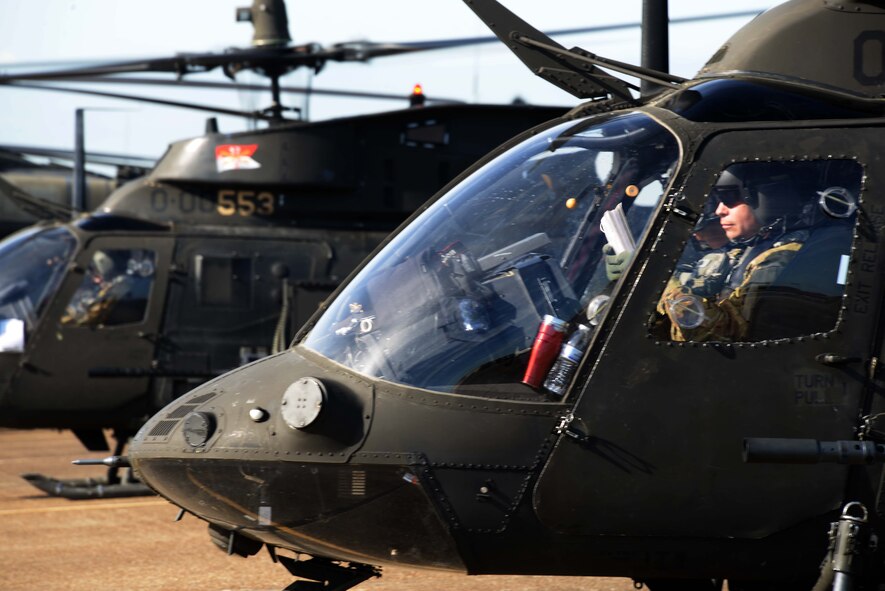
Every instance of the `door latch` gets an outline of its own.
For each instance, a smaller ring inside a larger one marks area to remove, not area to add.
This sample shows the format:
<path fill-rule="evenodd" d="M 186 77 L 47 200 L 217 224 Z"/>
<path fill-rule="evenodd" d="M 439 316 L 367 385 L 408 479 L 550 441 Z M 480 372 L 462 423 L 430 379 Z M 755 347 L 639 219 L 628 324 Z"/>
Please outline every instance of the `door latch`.
<path fill-rule="evenodd" d="M 572 424 L 575 418 L 573 412 L 570 411 L 561 417 L 559 422 L 555 428 L 556 435 L 564 435 L 577 441 L 582 442 L 587 441 L 588 436 L 572 426 Z"/>

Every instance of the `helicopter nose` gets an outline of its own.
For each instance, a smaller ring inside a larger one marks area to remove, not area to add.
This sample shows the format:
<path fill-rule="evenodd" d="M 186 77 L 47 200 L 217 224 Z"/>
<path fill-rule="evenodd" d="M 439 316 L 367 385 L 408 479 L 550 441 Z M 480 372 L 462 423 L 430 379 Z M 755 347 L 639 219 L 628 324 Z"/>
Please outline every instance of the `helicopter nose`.
<path fill-rule="evenodd" d="M 166 499 L 210 523 L 268 544 L 333 559 L 372 564 L 427 564 L 428 557 L 437 568 L 465 571 L 449 533 L 413 471 L 395 458 L 362 458 L 356 453 L 366 438 L 373 418 L 374 385 L 342 372 L 340 368 L 307 351 L 290 350 L 247 365 L 203 385 L 170 404 L 143 426 L 130 445 L 129 460 L 143 481 Z M 408 520 L 422 523 L 419 537 Z M 373 532 L 369 537 L 356 532 Z"/>

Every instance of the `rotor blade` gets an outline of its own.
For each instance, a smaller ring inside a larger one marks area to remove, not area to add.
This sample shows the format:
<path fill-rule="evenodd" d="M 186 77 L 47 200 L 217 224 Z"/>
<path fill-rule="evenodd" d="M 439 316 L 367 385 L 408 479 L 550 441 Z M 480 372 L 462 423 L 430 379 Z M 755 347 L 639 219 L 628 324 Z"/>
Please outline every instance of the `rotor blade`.
<path fill-rule="evenodd" d="M 152 104 L 203 111 L 252 119 L 258 119 L 266 121 L 279 121 L 275 117 L 259 112 L 243 111 L 218 107 L 214 107 L 190 103 L 123 94 L 102 92 L 58 86 L 50 84 L 34 84 L 15 82 L 6 82 L 0 81 L 1 84 L 16 88 L 45 90 L 63 92 L 75 93 L 124 100 L 128 100 Z"/>
<path fill-rule="evenodd" d="M 172 72 L 181 75 L 194 71 L 187 67 L 187 62 L 181 57 L 170 58 L 150 59 L 120 62 L 100 64 L 88 66 L 31 72 L 25 72 L 18 74 L 8 74 L 0 75 L 0 82 L 47 80 L 88 76 L 106 75 L 118 73 L 145 72 Z"/>
<path fill-rule="evenodd" d="M 172 57 L 154 58 L 107 63 L 84 67 L 1 75 L 0 82 L 28 80 L 32 81 L 125 73 L 152 72 L 163 72 L 174 73 L 180 76 L 191 73 L 204 72 L 220 66 L 257 69 L 290 65 L 294 67 L 302 65 L 316 65 L 324 61 L 325 57 L 316 57 L 317 45 L 286 48 L 262 49 L 240 49 L 222 53 L 182 54 Z"/>
<path fill-rule="evenodd" d="M 269 91 L 268 85 L 229 82 L 222 82 L 183 80 L 167 80 L 128 76 L 124 77 L 109 77 L 91 76 L 73 79 L 61 78 L 57 80 L 75 83 L 104 83 L 167 86 L 173 86 L 185 88 L 200 88 L 228 90 Z M 280 90 L 284 92 L 303 94 L 313 94 L 325 96 L 336 96 L 350 98 L 364 98 L 400 101 L 409 97 L 406 93 L 400 94 L 313 88 L 297 86 L 281 86 Z M 427 97 L 427 103 L 454 104 L 462 104 L 466 101 L 448 98 Z"/>
<path fill-rule="evenodd" d="M 610 94 L 630 101 L 634 100 L 625 88 L 636 88 L 598 68 L 606 68 L 664 86 L 684 83 L 687 79 L 664 72 L 617 61 L 593 54 L 577 47 L 567 51 L 560 45 L 518 17 L 495 0 L 464 0 L 510 50 L 537 75 L 579 98 L 599 98 Z M 677 19 L 670 22 L 695 22 L 720 18 L 728 18 L 748 15 L 742 11 L 715 15 L 707 15 Z M 759 14 L 754 10 L 751 15 Z"/>
<path fill-rule="evenodd" d="M 598 99 L 614 95 L 631 102 L 634 100 L 627 85 L 620 79 L 609 75 L 592 64 L 584 63 L 576 68 L 565 59 L 566 49 L 504 7 L 494 0 L 464 0 L 470 8 L 496 35 L 532 72 L 572 95 L 582 99 Z M 552 51 L 535 51 L 523 39 L 535 40 L 554 50 Z"/>
<path fill-rule="evenodd" d="M 249 69 L 281 74 L 299 67 L 308 66 L 318 70 L 328 61 L 362 61 L 381 55 L 390 55 L 418 50 L 411 47 L 405 47 L 395 44 L 366 44 L 362 43 L 340 44 L 327 48 L 312 43 L 293 47 L 231 49 L 223 53 L 204 53 L 182 54 L 173 57 L 155 58 L 106 63 L 83 67 L 0 75 L 0 82 L 23 81 L 34 81 L 145 72 L 160 72 L 173 73 L 180 76 L 208 71 L 220 66 L 224 68 L 226 74 L 231 75 L 242 69 Z"/>
<path fill-rule="evenodd" d="M 72 209 L 60 204 L 36 197 L 23 190 L 8 181 L 0 173 L 0 195 L 5 195 L 10 199 L 20 208 L 27 213 L 40 219 L 51 220 L 67 220 L 71 218 L 72 213 Z"/>
<path fill-rule="evenodd" d="M 157 159 L 145 157 L 92 152 L 87 152 L 84 159 L 90 163 L 114 166 L 134 166 L 140 168 L 153 168 Z M 73 160 L 74 156 L 73 150 L 28 146 L 1 144 L 0 149 L 15 153 L 64 160 Z"/>
<path fill-rule="evenodd" d="M 614 70 L 662 85 L 679 84 L 687 81 L 687 79 L 667 73 L 625 63 L 595 55 L 580 48 L 575 47 L 566 52 L 570 58 L 590 64 L 606 67 Z M 513 37 L 515 41 L 530 46 L 552 53 L 557 53 L 561 52 L 561 46 L 554 46 L 518 34 Z"/>
<path fill-rule="evenodd" d="M 390 56 L 422 51 L 462 47 L 497 42 L 498 37 L 486 36 L 428 41 L 393 43 L 379 43 L 363 41 L 341 43 L 325 48 L 313 43 L 290 47 L 231 49 L 222 53 L 201 53 L 181 54 L 171 57 L 132 60 L 61 69 L 6 74 L 0 75 L 0 82 L 47 80 L 96 76 L 124 73 L 153 72 L 168 72 L 181 76 L 192 73 L 204 72 L 222 66 L 229 72 L 235 72 L 241 69 L 273 70 L 291 70 L 305 65 L 319 70 L 327 61 L 366 61 L 377 57 Z M 641 23 L 631 22 L 616 24 L 562 29 L 549 31 L 546 36 L 599 33 L 640 27 Z M 758 15 L 757 11 L 740 11 L 671 19 L 669 24 L 679 24 Z M 6 64 L 5 68 L 20 68 L 24 65 Z"/>
<path fill-rule="evenodd" d="M 452 48 L 491 43 L 501 43 L 498 36 L 480 36 L 468 38 L 456 38 L 439 40 L 412 42 L 403 42 L 396 45 L 403 47 L 410 47 L 422 50 L 430 50 Z M 542 33 L 550 37 L 557 37 L 578 34 L 589 34 L 631 29 L 641 29 L 642 22 L 633 22 L 552 30 Z M 686 17 L 672 18 L 668 21 L 670 25 L 675 25 L 726 19 L 752 17 L 759 15 L 761 10 L 747 10 Z"/>

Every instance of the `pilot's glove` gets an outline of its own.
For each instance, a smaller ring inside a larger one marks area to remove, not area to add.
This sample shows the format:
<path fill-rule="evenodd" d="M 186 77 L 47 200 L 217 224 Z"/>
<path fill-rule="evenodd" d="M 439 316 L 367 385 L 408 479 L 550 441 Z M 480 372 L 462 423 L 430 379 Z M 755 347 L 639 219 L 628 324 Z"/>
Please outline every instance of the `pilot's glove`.
<path fill-rule="evenodd" d="M 689 292 L 687 288 L 683 287 L 680 291 L 670 294 L 666 301 L 667 313 L 673 323 L 683 329 L 695 329 L 701 326 L 706 319 L 705 306 L 701 298 L 696 295 Z"/>
<path fill-rule="evenodd" d="M 609 244 L 605 244 L 602 250 L 605 260 L 606 276 L 611 281 L 615 281 L 621 277 L 631 257 L 631 252 L 626 250 L 620 253 L 615 253 L 614 247 Z"/>

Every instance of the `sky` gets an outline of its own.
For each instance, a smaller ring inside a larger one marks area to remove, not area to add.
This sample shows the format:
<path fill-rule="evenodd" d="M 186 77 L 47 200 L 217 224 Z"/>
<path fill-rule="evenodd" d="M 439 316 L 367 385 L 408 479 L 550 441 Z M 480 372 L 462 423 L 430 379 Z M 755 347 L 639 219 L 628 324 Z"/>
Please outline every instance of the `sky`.
<path fill-rule="evenodd" d="M 23 65 L 168 57 L 181 52 L 219 52 L 229 47 L 248 47 L 252 36 L 251 24 L 235 22 L 235 8 L 249 5 L 251 0 L 0 0 L 0 72 L 18 72 Z M 403 94 L 402 101 L 312 97 L 308 105 L 302 95 L 284 95 L 283 104 L 300 108 L 313 120 L 403 108 L 414 84 L 421 83 L 427 95 L 480 103 L 510 102 L 517 97 L 534 104 L 573 106 L 581 101 L 536 77 L 499 42 L 478 46 L 380 58 L 367 63 L 330 63 L 311 80 L 303 68 L 281 79 L 283 85 L 366 91 Z M 71 94 L 0 87 L 0 145 L 20 145 L 72 149 L 74 141 L 74 110 L 86 108 L 86 151 L 157 158 L 170 142 L 202 135 L 208 113 Z M 315 42 L 325 45 L 347 41 L 402 42 L 490 35 L 489 31 L 462 0 L 287 0 L 290 33 L 295 44 Z M 502 0 L 504 5 L 541 31 L 636 22 L 641 19 L 641 0 Z M 691 78 L 714 51 L 750 18 L 732 18 L 670 27 L 670 72 Z M 246 111 L 268 106 L 270 93 L 169 89 L 101 84 L 98 90 L 208 103 Z M 640 60 L 639 29 L 554 37 L 564 47 L 578 46 L 601 56 L 638 64 Z M 670 0 L 670 18 L 750 10 L 765 10 L 778 2 L 767 0 L 708 2 L 698 0 Z M 248 122 L 237 117 L 218 116 L 221 132 L 247 130 Z M 239 73 L 238 82 L 259 83 L 266 79 L 251 73 Z M 224 80 L 220 71 L 188 77 L 194 80 Z"/>

